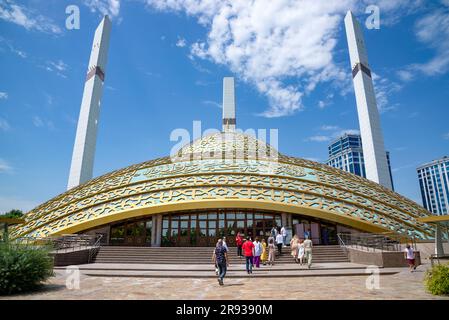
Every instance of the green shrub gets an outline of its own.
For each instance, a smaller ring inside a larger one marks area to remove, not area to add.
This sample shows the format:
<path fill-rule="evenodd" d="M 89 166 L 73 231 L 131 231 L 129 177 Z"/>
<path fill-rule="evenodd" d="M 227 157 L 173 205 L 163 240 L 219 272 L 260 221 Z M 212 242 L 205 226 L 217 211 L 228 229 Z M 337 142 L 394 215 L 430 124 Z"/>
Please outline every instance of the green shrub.
<path fill-rule="evenodd" d="M 38 288 L 42 282 L 53 276 L 53 259 L 49 254 L 49 248 L 41 246 L 21 245 L 17 244 L 5 243 L 0 245 L 0 295 L 5 295 L 29 291 Z"/>
<path fill-rule="evenodd" d="M 445 264 L 439 264 L 434 266 L 426 272 L 425 279 L 425 284 L 428 291 L 435 295 L 449 295 L 449 265 Z"/>
<path fill-rule="evenodd" d="M 6 218 L 21 218 L 23 216 L 23 212 L 20 210 L 14 209 L 7 212 L 0 216 Z"/>

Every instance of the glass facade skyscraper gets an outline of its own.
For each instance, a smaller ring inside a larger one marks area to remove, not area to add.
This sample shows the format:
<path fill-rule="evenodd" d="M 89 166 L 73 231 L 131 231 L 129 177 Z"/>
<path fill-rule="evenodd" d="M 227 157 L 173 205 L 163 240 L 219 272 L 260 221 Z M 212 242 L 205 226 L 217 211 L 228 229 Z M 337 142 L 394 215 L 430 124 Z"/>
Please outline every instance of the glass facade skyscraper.
<path fill-rule="evenodd" d="M 445 156 L 444 158 L 438 159 L 426 164 L 422 165 L 417 168 L 417 172 L 419 181 L 423 204 L 426 209 L 436 215 L 445 215 L 449 214 L 449 157 Z"/>
<path fill-rule="evenodd" d="M 344 135 L 332 141 L 328 148 L 329 157 L 326 163 L 328 165 L 366 178 L 366 174 L 363 153 L 361 136 L 354 134 L 344 134 Z M 386 153 L 391 184 L 394 191 L 389 152 Z"/>

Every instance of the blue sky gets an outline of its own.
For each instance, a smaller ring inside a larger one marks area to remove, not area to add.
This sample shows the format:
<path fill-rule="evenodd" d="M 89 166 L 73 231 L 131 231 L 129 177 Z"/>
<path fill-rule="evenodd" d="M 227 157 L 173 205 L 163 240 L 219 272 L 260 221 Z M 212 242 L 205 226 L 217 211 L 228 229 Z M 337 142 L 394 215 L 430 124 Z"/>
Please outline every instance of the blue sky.
<path fill-rule="evenodd" d="M 416 169 L 418 165 L 449 154 L 449 1 L 286 1 L 274 1 L 148 0 L 84 0 L 72 1 L 48 0 L 12 1 L 0 0 L 0 211 L 16 208 L 27 210 L 65 191 L 87 65 L 94 31 L 103 14 L 111 15 L 113 23 L 97 144 L 94 175 L 98 176 L 113 170 L 168 154 L 175 143 L 168 138 L 175 128 L 192 129 L 192 120 L 202 120 L 202 128 L 220 128 L 221 116 L 222 78 L 227 75 L 236 77 L 237 124 L 242 128 L 275 128 L 279 130 L 279 148 L 282 153 L 325 162 L 328 142 L 342 132 L 359 130 L 343 21 L 346 10 L 353 9 L 362 24 L 369 15 L 364 12 L 369 3 L 380 7 L 380 29 L 364 29 L 370 63 L 374 76 L 386 147 L 390 151 L 396 191 L 421 204 Z M 73 4 L 80 8 L 80 30 L 69 30 L 65 28 L 66 7 Z"/>

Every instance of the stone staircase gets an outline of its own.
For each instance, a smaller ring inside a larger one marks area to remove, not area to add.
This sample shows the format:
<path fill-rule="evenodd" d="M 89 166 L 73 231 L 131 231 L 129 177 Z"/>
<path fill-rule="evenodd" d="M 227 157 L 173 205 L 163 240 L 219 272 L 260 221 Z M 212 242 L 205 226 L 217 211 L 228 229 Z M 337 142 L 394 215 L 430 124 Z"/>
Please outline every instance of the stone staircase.
<path fill-rule="evenodd" d="M 206 264 L 211 264 L 211 259 L 214 247 L 140 247 L 118 246 L 102 246 L 99 250 L 93 262 L 98 263 L 132 264 L 187 264 L 191 265 Z M 313 249 L 313 263 L 329 263 L 348 262 L 350 261 L 344 250 L 339 245 L 329 245 L 327 246 L 315 246 Z M 290 247 L 284 247 L 282 256 L 276 256 L 276 264 L 295 264 L 294 258 L 290 255 Z M 236 254 L 237 249 L 231 246 L 229 255 L 231 262 L 239 259 Z"/>

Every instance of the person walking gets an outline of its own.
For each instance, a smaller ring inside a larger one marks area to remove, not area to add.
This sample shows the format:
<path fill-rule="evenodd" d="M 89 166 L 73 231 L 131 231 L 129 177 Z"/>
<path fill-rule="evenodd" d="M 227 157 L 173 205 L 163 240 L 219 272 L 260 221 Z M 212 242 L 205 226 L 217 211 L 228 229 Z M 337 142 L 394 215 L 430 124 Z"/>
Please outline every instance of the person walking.
<path fill-rule="evenodd" d="M 262 239 L 261 244 L 262 244 L 262 248 L 261 263 L 262 261 L 263 265 L 266 265 L 266 262 L 268 258 L 268 246 L 266 241 L 264 240 L 266 239 Z"/>
<path fill-rule="evenodd" d="M 259 242 L 259 238 L 257 237 L 255 238 L 254 247 L 254 257 L 253 261 L 256 268 L 260 268 L 260 258 L 262 254 L 263 250 L 262 244 Z"/>
<path fill-rule="evenodd" d="M 219 273 L 219 269 L 217 264 L 215 260 L 214 259 L 214 258 L 213 259 L 213 261 L 215 265 L 215 273 L 218 277 Z M 218 239 L 215 247 L 213 250 L 213 257 L 214 257 L 215 251 L 215 250 L 218 245 Z"/>
<path fill-rule="evenodd" d="M 409 271 L 412 272 L 415 270 L 416 270 L 415 257 L 415 253 L 412 247 L 408 244 L 407 244 L 405 249 L 404 251 L 404 255 L 407 262 L 409 266 Z"/>
<path fill-rule="evenodd" d="M 297 256 L 301 267 L 303 265 L 303 261 L 304 255 L 305 254 L 303 241 L 300 239 L 299 238 L 298 247 L 298 252 Z"/>
<path fill-rule="evenodd" d="M 275 243 L 275 240 L 276 238 L 270 235 L 270 236 L 267 240 L 267 246 L 270 242 L 270 240 L 273 240 L 273 243 Z"/>
<path fill-rule="evenodd" d="M 283 238 L 283 247 L 286 247 L 286 241 L 288 233 L 286 228 L 284 227 L 286 226 L 282 226 L 281 230 L 280 232 Z"/>
<path fill-rule="evenodd" d="M 280 256 L 282 254 L 283 238 L 283 237 L 281 233 L 278 233 L 276 237 L 276 244 L 278 248 L 278 252 Z"/>
<path fill-rule="evenodd" d="M 271 237 L 268 243 L 268 265 L 269 263 L 272 267 L 274 265 L 275 255 L 275 248 L 274 239 L 272 238 Z"/>
<path fill-rule="evenodd" d="M 298 239 L 297 235 L 294 235 L 290 242 L 291 254 L 294 259 L 297 264 L 298 262 L 298 243 L 299 239 Z"/>
<path fill-rule="evenodd" d="M 307 260 L 307 264 L 309 269 L 311 268 L 312 260 L 312 249 L 313 245 L 312 241 L 308 238 L 304 241 L 303 245 L 304 247 L 305 256 Z"/>
<path fill-rule="evenodd" d="M 235 240 L 237 247 L 237 256 L 241 258 L 243 256 L 242 253 L 243 238 L 240 232 L 238 232 L 236 236 Z"/>
<path fill-rule="evenodd" d="M 218 267 L 219 270 L 218 279 L 217 279 L 220 286 L 224 285 L 223 281 L 226 274 L 227 268 L 228 266 L 229 268 L 229 262 L 227 254 L 227 249 L 224 247 L 222 239 L 219 239 L 216 246 L 212 259 Z"/>
<path fill-rule="evenodd" d="M 271 238 L 272 236 L 275 240 L 278 233 L 277 227 L 273 226 L 273 228 L 271 230 Z"/>
<path fill-rule="evenodd" d="M 246 270 L 248 274 L 251 274 L 252 272 L 253 261 L 254 251 L 255 246 L 254 245 L 250 237 L 247 237 L 247 239 L 243 244 L 242 248 L 244 256 L 245 256 L 246 264 Z"/>

